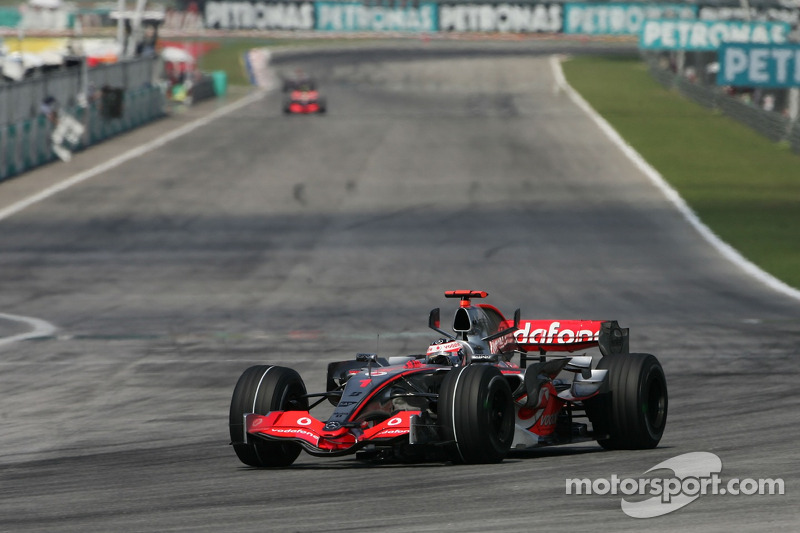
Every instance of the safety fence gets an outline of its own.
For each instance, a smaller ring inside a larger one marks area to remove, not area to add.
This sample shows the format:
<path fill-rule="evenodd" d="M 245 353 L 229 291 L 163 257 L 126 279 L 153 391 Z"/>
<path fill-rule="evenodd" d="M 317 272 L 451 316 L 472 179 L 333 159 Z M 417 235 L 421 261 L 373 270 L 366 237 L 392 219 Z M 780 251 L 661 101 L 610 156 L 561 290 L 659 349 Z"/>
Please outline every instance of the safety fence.
<path fill-rule="evenodd" d="M 19 122 L 21 120 L 33 118 L 40 113 L 40 105 L 45 98 L 51 97 L 62 107 L 71 107 L 78 104 L 81 97 L 91 98 L 91 94 L 105 87 L 121 88 L 127 90 L 133 90 L 150 85 L 155 81 L 155 75 L 160 71 L 161 63 L 160 59 L 155 57 L 142 57 L 111 64 L 98 65 L 84 70 L 79 64 L 58 70 L 40 74 L 30 78 L 19 81 L 0 83 L 0 126 Z"/>
<path fill-rule="evenodd" d="M 681 94 L 708 109 L 716 110 L 745 125 L 774 142 L 787 142 L 794 152 L 800 154 L 800 120 L 793 120 L 781 113 L 765 110 L 739 98 L 726 93 L 724 89 L 716 86 L 702 84 L 691 80 L 664 67 L 651 55 L 644 54 L 650 73 L 656 81 L 666 88 L 678 90 Z"/>
<path fill-rule="evenodd" d="M 163 89 L 155 85 L 126 91 L 119 91 L 114 94 L 119 100 L 115 102 L 112 98 L 100 98 L 88 101 L 85 106 L 77 105 L 60 111 L 58 121 L 63 124 L 70 123 L 76 125 L 69 131 L 61 132 L 57 123 L 44 114 L 14 122 L 0 127 L 0 180 L 4 180 L 60 158 L 59 149 L 71 151 L 80 150 L 164 116 L 166 112 L 166 103 Z M 76 131 L 80 133 L 71 137 Z"/>

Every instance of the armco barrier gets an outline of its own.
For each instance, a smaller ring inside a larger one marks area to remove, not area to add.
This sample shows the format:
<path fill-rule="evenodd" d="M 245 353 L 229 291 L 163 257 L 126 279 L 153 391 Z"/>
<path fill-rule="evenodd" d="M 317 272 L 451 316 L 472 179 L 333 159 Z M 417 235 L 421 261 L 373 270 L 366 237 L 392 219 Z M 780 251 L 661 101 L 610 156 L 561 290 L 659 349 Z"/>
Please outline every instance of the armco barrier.
<path fill-rule="evenodd" d="M 66 111 L 85 127 L 84 134 L 78 145 L 70 148 L 80 150 L 118 134 L 164 116 L 166 112 L 166 99 L 161 89 L 153 86 L 141 88 L 125 92 L 122 117 L 110 119 L 104 117 L 101 111 L 102 101 L 93 101 L 86 107 L 75 106 Z M 0 128 L 0 181 L 9 178 L 36 167 L 57 160 L 52 144 L 53 125 L 43 114 L 31 119 L 21 120 Z"/>
<path fill-rule="evenodd" d="M 796 153 L 800 154 L 800 121 L 796 121 L 793 128 L 789 135 L 789 142 L 792 150 Z"/>
<path fill-rule="evenodd" d="M 719 109 L 726 115 L 746 125 L 768 138 L 774 142 L 786 141 L 792 127 L 791 120 L 777 113 L 765 111 L 759 108 L 744 102 L 728 97 L 724 97 L 719 100 Z"/>
<path fill-rule="evenodd" d="M 680 92 L 702 106 L 708 109 L 716 109 L 720 107 L 723 95 L 717 91 L 711 90 L 707 87 L 699 85 L 690 81 L 683 77 L 675 77 L 673 81 Z"/>
<path fill-rule="evenodd" d="M 646 54 L 644 58 L 648 65 L 652 77 L 663 86 L 669 89 L 675 88 L 683 95 L 706 108 L 719 110 L 727 116 L 745 125 L 774 142 L 788 142 L 794 152 L 800 154 L 800 120 L 793 121 L 779 113 L 764 110 L 726 94 L 719 88 L 715 86 L 707 86 L 693 82 L 662 67 Z"/>

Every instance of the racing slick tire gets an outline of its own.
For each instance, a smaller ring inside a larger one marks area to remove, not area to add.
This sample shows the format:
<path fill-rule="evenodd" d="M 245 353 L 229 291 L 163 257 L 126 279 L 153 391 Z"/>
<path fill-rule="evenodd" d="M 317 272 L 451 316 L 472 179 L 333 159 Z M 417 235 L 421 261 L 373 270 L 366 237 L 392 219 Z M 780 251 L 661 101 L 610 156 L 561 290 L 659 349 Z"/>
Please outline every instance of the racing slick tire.
<path fill-rule="evenodd" d="M 449 447 L 449 457 L 456 463 L 499 463 L 505 458 L 513 442 L 515 418 L 513 401 L 510 386 L 499 370 L 494 366 L 482 364 L 475 364 L 455 368 L 447 373 L 441 384 L 438 403 L 438 417 L 444 440 L 452 443 Z"/>
<path fill-rule="evenodd" d="M 606 355 L 600 360 L 597 369 L 608 369 L 608 390 L 584 402 L 586 413 L 592 423 L 595 433 L 606 436 L 597 441 L 604 449 L 648 449 L 656 447 L 660 441 L 666 424 L 668 404 L 668 397 L 666 379 L 661 365 L 654 355 L 640 353 Z"/>
<path fill-rule="evenodd" d="M 229 421 L 231 441 L 237 456 L 246 465 L 257 467 L 278 467 L 291 465 L 297 459 L 302 447 L 297 443 L 272 442 L 256 438 L 249 438 L 245 443 L 244 428 L 244 415 L 249 413 L 264 414 L 270 411 L 285 410 L 308 410 L 308 399 L 301 397 L 306 394 L 306 387 L 301 377 L 295 370 L 284 367 L 268 365 L 257 365 L 249 368 L 241 375 L 234 390 L 231 402 Z"/>

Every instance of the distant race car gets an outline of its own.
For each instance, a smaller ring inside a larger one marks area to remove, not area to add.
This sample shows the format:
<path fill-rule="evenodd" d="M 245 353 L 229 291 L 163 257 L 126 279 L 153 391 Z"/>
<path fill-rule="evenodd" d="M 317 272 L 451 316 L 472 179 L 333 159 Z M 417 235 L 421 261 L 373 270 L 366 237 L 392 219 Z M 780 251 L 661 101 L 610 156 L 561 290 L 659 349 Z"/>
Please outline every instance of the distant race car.
<path fill-rule="evenodd" d="M 315 82 L 310 79 L 301 79 L 299 80 L 284 80 L 284 93 L 286 93 L 283 104 L 283 110 L 285 114 L 301 114 L 326 113 L 326 101 L 320 95 Z"/>
<path fill-rule="evenodd" d="M 236 384 L 231 401 L 229 423 L 232 444 L 240 462 L 257 467 L 290 466 L 303 450 L 314 456 L 340 456 L 354 453 L 357 458 L 408 461 L 451 461 L 457 463 L 498 463 L 511 451 L 594 440 L 606 449 L 645 449 L 657 447 L 665 428 L 668 404 L 667 384 L 662 367 L 654 355 L 629 352 L 628 329 L 620 328 L 616 321 L 556 320 L 522 320 L 519 309 L 509 321 L 494 306 L 471 301 L 488 296 L 485 291 L 446 291 L 445 297 L 461 299 L 453 319 L 453 335 L 440 329 L 439 308 L 430 311 L 429 326 L 444 337 L 429 345 L 424 354 L 382 358 L 375 354 L 357 354 L 356 359 L 328 364 L 326 392 L 308 393 L 298 372 L 283 366 L 260 365 L 247 368 Z M 327 400 L 336 407 L 325 421 L 314 417 L 309 411 Z M 592 355 L 566 355 L 592 348 L 599 348 L 599 361 L 594 368 Z"/>

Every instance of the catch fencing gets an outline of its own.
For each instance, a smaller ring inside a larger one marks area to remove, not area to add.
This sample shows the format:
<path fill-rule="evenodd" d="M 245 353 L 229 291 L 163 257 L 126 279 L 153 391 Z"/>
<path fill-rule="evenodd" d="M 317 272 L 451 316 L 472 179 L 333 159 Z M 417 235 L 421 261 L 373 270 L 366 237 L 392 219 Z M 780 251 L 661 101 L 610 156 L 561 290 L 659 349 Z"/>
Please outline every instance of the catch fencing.
<path fill-rule="evenodd" d="M 18 81 L 0 83 L 0 127 L 23 120 L 33 118 L 39 114 L 42 101 L 49 96 L 55 98 L 61 107 L 69 108 L 79 103 L 82 92 L 93 92 L 104 87 L 121 88 L 125 90 L 134 90 L 154 84 L 154 77 L 161 65 L 160 59 L 153 57 L 142 57 L 111 64 L 99 65 L 85 70 L 79 65 L 72 66 L 53 71 L 38 73 L 29 78 Z M 92 96 L 84 93 L 87 98 Z"/>
<path fill-rule="evenodd" d="M 143 57 L 85 69 L 80 66 L 69 67 L 53 72 L 39 73 L 28 79 L 0 84 L 0 181 L 11 177 L 57 159 L 61 140 L 55 142 L 53 136 L 58 123 L 49 117 L 42 106 L 47 98 L 56 101 L 57 116 L 79 126 L 71 131 L 80 133 L 74 137 L 67 136 L 68 142 L 62 147 L 70 152 L 83 149 L 118 134 L 164 116 L 167 104 L 163 88 L 156 83 L 156 75 L 160 72 L 161 64 L 159 58 Z"/>
<path fill-rule="evenodd" d="M 77 151 L 164 116 L 166 105 L 163 90 L 157 87 L 142 87 L 122 92 L 121 113 L 117 116 L 111 116 L 103 110 L 102 99 L 91 100 L 85 105 L 76 105 L 66 109 L 62 108 L 60 120 L 65 120 L 69 117 L 73 118 L 84 128 L 79 137 L 69 142 L 69 146 L 64 147 L 70 151 Z M 57 126 L 44 113 L 34 117 L 17 121 L 0 127 L 0 181 L 1 181 L 58 159 L 57 149 L 58 144 L 53 142 L 53 134 Z"/>

